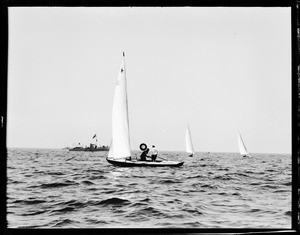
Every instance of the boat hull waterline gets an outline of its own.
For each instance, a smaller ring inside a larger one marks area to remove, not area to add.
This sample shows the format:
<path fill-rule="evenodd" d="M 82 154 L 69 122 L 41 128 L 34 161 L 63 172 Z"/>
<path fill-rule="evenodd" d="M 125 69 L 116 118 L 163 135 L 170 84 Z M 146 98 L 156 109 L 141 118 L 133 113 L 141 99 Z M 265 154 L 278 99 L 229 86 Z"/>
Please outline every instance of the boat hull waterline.
<path fill-rule="evenodd" d="M 245 155 L 242 155 L 242 157 L 246 158 L 250 158 L 253 157 L 249 154 Z"/>
<path fill-rule="evenodd" d="M 106 158 L 107 161 L 111 164 L 116 165 L 114 166 L 131 167 L 179 167 L 183 165 L 184 163 L 185 162 L 171 161 L 154 161 L 156 162 L 148 161 L 140 161 L 132 160 L 134 161 L 122 159 L 114 160 L 116 159 L 110 159 Z"/>
<path fill-rule="evenodd" d="M 103 148 L 91 149 L 87 149 L 81 148 L 83 149 L 69 149 L 69 151 L 83 151 L 90 152 L 105 151 L 109 151 L 109 148 Z"/>

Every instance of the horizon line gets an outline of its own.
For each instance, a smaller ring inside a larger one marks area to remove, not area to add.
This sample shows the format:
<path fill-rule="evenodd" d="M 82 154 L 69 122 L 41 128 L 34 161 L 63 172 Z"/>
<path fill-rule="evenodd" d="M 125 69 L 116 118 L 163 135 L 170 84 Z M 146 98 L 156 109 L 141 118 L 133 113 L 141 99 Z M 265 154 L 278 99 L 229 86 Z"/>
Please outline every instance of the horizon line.
<path fill-rule="evenodd" d="M 70 147 L 8 147 L 6 146 L 7 149 L 46 149 L 61 150 L 69 148 Z M 204 151 L 195 151 L 195 153 L 235 153 L 239 154 L 239 152 L 223 151 L 224 152 L 216 151 L 206 151 L 202 150 Z M 250 154 L 289 154 L 291 155 L 293 153 L 281 152 L 282 153 L 274 152 L 250 152 Z M 186 151 L 184 150 L 159 150 L 159 152 L 182 152 L 186 153 Z M 131 151 L 140 151 L 142 150 L 136 149 L 131 149 Z"/>

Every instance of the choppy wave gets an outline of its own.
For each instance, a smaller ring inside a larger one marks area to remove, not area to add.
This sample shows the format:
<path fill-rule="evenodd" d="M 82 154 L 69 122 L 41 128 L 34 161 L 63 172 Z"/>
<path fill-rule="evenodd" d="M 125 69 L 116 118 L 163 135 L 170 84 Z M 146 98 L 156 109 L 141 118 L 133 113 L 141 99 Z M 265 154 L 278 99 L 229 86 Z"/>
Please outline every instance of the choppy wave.
<path fill-rule="evenodd" d="M 30 205 L 42 203 L 48 202 L 46 200 L 42 200 L 34 199 L 32 200 L 16 200 L 11 203 L 20 203 Z"/>
<path fill-rule="evenodd" d="M 62 187 L 74 185 L 79 184 L 73 181 L 65 181 L 65 182 L 49 183 L 42 184 L 38 187 L 45 188 L 53 188 Z"/>
<path fill-rule="evenodd" d="M 138 228 L 142 227 L 159 228 L 218 228 L 222 227 L 247 228 L 273 228 L 290 228 L 291 216 L 290 206 L 291 200 L 291 155 L 254 154 L 253 159 L 241 158 L 238 154 L 226 153 L 197 153 L 192 159 L 182 152 L 163 152 L 163 158 L 186 161 L 181 168 L 129 168 L 115 167 L 106 162 L 104 152 L 90 153 L 70 152 L 65 150 L 33 149 L 10 149 L 8 153 L 7 180 L 7 210 L 8 227 L 13 228 L 88 228 L 127 227 Z"/>
<path fill-rule="evenodd" d="M 113 198 L 110 198 L 100 201 L 94 204 L 97 205 L 103 205 L 107 206 L 110 205 L 114 205 L 119 206 L 126 205 L 130 204 L 130 201 L 129 200 L 125 200 L 120 198 L 111 197 Z"/>

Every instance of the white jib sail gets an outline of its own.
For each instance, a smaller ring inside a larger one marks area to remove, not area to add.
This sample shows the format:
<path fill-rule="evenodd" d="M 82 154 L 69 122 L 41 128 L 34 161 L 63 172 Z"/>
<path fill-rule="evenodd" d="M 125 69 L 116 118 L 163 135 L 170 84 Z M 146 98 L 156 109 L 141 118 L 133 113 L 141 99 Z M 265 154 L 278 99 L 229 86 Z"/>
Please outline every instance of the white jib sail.
<path fill-rule="evenodd" d="M 191 135 L 189 127 L 186 129 L 186 152 L 192 154 L 194 154 L 194 150 L 192 142 Z"/>
<path fill-rule="evenodd" d="M 108 158 L 118 159 L 127 157 L 131 156 L 130 149 L 129 121 L 128 114 L 127 86 L 126 81 L 125 60 L 125 56 L 123 52 L 123 59 L 119 73 L 115 89 L 113 104 L 112 115 L 112 139 L 110 149 L 108 154 Z"/>
<path fill-rule="evenodd" d="M 249 155 L 249 154 L 244 143 L 240 134 L 239 132 L 238 135 L 238 140 L 239 150 L 241 155 Z"/>

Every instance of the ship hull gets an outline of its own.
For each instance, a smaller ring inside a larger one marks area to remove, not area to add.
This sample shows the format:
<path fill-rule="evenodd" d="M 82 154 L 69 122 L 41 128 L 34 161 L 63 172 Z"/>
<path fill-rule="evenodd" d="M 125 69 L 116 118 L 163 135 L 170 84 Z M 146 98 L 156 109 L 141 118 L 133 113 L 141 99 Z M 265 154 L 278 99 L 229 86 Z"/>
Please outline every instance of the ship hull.
<path fill-rule="evenodd" d="M 156 162 L 148 161 L 139 161 L 123 160 L 125 159 L 117 160 L 105 158 L 111 164 L 116 166 L 127 167 L 179 167 L 183 165 L 184 163 L 185 162 L 171 161 L 154 161 Z"/>
<path fill-rule="evenodd" d="M 105 151 L 109 151 L 109 149 L 69 149 L 69 151 L 83 151 L 90 152 Z"/>

